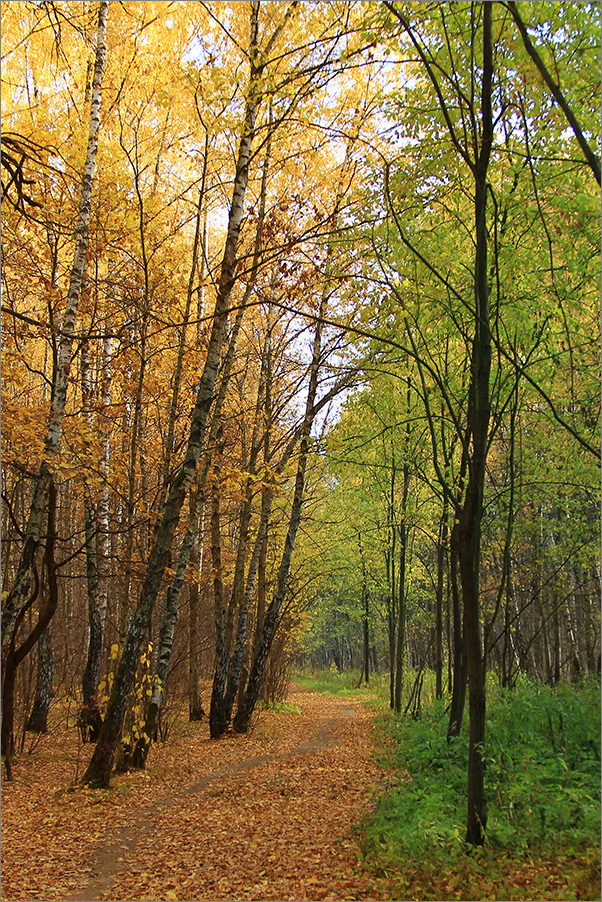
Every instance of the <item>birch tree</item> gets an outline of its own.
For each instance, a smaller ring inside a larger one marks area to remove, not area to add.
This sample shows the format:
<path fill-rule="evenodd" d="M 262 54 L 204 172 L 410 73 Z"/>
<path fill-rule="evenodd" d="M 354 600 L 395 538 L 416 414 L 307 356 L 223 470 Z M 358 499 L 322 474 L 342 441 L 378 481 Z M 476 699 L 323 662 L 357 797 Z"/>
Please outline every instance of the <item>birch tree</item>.
<path fill-rule="evenodd" d="M 258 108 L 261 101 L 261 78 L 265 64 L 265 58 L 259 46 L 258 28 L 260 3 L 255 0 L 251 5 L 250 38 L 248 54 L 250 73 L 246 96 L 244 121 L 238 147 L 236 170 L 231 199 L 227 233 L 208 347 L 192 417 L 185 457 L 170 487 L 147 564 L 146 572 L 136 609 L 129 626 L 104 721 L 95 750 L 83 779 L 88 785 L 109 786 L 116 748 L 121 738 L 121 728 L 129 695 L 133 685 L 139 652 L 148 622 L 158 595 L 184 500 L 194 480 L 213 394 L 229 310 L 229 303 L 236 277 L 237 251 Z M 279 28 L 266 45 L 266 52 L 279 33 Z"/>
<path fill-rule="evenodd" d="M 9 590 L 2 608 L 2 629 L 3 643 L 14 645 L 19 624 L 37 596 L 37 581 L 38 552 L 44 539 L 44 515 L 50 493 L 54 493 L 54 477 L 53 466 L 59 452 L 70 377 L 77 313 L 84 272 L 88 242 L 92 189 L 99 138 L 102 79 L 105 65 L 108 0 L 101 0 L 99 6 L 95 57 L 89 119 L 89 131 L 86 156 L 83 170 L 75 235 L 75 246 L 65 310 L 63 314 L 56 364 L 53 375 L 51 409 L 46 428 L 43 459 L 34 484 L 33 494 L 21 554 L 13 584 Z M 4 726 L 4 716 L 12 718 L 12 675 L 9 671 L 13 665 L 14 657 L 3 658 L 3 754 L 9 757 L 12 729 Z M 39 621 L 33 632 L 40 632 Z"/>

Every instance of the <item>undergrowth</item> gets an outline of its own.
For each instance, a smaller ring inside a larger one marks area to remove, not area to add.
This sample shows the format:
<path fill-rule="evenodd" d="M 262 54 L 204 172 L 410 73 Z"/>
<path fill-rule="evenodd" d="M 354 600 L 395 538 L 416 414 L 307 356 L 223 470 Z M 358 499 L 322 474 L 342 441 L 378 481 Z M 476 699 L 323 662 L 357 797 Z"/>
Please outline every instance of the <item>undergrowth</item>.
<path fill-rule="evenodd" d="M 436 702 L 417 719 L 382 714 L 378 721 L 378 739 L 384 763 L 389 766 L 390 785 L 363 829 L 366 856 L 385 874 L 396 873 L 401 898 L 476 899 L 600 899 L 600 687 L 598 681 L 553 689 L 525 681 L 510 693 L 490 684 L 485 750 L 488 817 L 485 848 L 473 851 L 464 844 L 468 745 L 467 723 L 459 738 L 446 742 L 447 719 L 445 701 Z"/>

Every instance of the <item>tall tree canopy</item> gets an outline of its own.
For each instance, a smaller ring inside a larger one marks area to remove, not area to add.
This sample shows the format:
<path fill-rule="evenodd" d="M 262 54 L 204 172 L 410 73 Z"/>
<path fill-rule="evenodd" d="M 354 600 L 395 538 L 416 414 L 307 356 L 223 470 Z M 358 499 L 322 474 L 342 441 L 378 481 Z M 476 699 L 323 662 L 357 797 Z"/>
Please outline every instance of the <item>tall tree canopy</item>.
<path fill-rule="evenodd" d="M 193 721 L 210 704 L 211 735 L 247 730 L 260 695 L 269 695 L 288 639 L 320 665 L 390 670 L 390 707 L 401 713 L 410 670 L 435 669 L 437 694 L 451 693 L 449 740 L 461 730 L 466 691 L 471 740 L 466 839 L 480 844 L 487 821 L 483 781 L 487 672 L 511 688 L 521 672 L 552 683 L 598 669 L 600 652 L 598 512 L 600 444 L 599 21 L 594 3 L 371 2 L 68 2 L 2 3 L 3 390 L 2 395 L 3 701 L 2 750 L 9 774 L 16 722 L 32 725 L 31 703 L 65 689 L 78 697 L 82 736 L 97 743 L 84 780 L 107 786 L 115 764 L 144 766 L 167 698 L 186 699 Z M 212 680 L 211 698 L 202 699 L 201 679 Z M 30 664 L 38 657 L 38 694 Z"/>

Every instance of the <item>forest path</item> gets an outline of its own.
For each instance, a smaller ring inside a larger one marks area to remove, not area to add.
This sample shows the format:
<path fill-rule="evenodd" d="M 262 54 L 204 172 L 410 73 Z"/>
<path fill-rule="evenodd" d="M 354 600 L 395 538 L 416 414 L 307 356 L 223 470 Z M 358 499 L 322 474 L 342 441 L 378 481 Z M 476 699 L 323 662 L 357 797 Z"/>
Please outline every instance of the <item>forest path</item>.
<path fill-rule="evenodd" d="M 94 900 L 265 900 L 377 899 L 381 897 L 373 876 L 363 870 L 352 828 L 370 808 L 373 790 L 381 776 L 372 756 L 371 713 L 357 700 L 293 690 L 288 701 L 300 708 L 300 713 L 263 711 L 252 733 L 246 736 L 228 735 L 218 742 L 209 741 L 207 724 L 185 725 L 171 741 L 152 750 L 147 771 L 117 778 L 110 792 L 82 789 L 55 792 L 40 812 L 40 832 L 19 838 L 12 805 L 19 785 L 7 786 L 9 828 L 3 820 L 3 899 Z M 15 837 L 22 854 L 13 855 Z M 26 880 L 16 880 L 18 870 L 25 873 Z"/>

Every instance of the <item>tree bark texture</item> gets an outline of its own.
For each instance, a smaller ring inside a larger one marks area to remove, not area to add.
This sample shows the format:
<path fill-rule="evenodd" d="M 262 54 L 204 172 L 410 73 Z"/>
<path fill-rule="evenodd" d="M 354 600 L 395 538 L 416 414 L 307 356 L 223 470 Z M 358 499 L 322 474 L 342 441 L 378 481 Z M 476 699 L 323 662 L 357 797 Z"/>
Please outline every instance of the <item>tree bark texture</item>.
<path fill-rule="evenodd" d="M 485 1 L 482 5 L 483 17 L 483 63 L 481 97 L 481 146 L 473 168 L 475 187 L 475 334 L 472 348 L 468 422 L 472 441 L 465 498 L 459 522 L 459 561 L 464 607 L 464 633 L 468 666 L 470 729 L 467 799 L 468 804 L 466 841 L 475 845 L 483 844 L 487 820 L 484 792 L 484 753 L 486 704 L 484 651 L 481 631 L 480 576 L 481 528 L 490 409 L 491 342 L 488 275 L 487 194 L 487 173 L 493 140 L 492 103 L 493 54 L 492 33 L 492 4 Z"/>
<path fill-rule="evenodd" d="M 166 686 L 169 670 L 181 593 L 184 582 L 194 535 L 188 530 L 181 547 L 175 576 L 167 592 L 164 611 L 159 636 L 159 646 L 157 667 L 153 682 L 152 696 L 147 711 L 142 734 L 135 746 L 132 758 L 133 767 L 144 769 L 152 742 L 156 739 L 161 709 L 165 695 Z"/>

